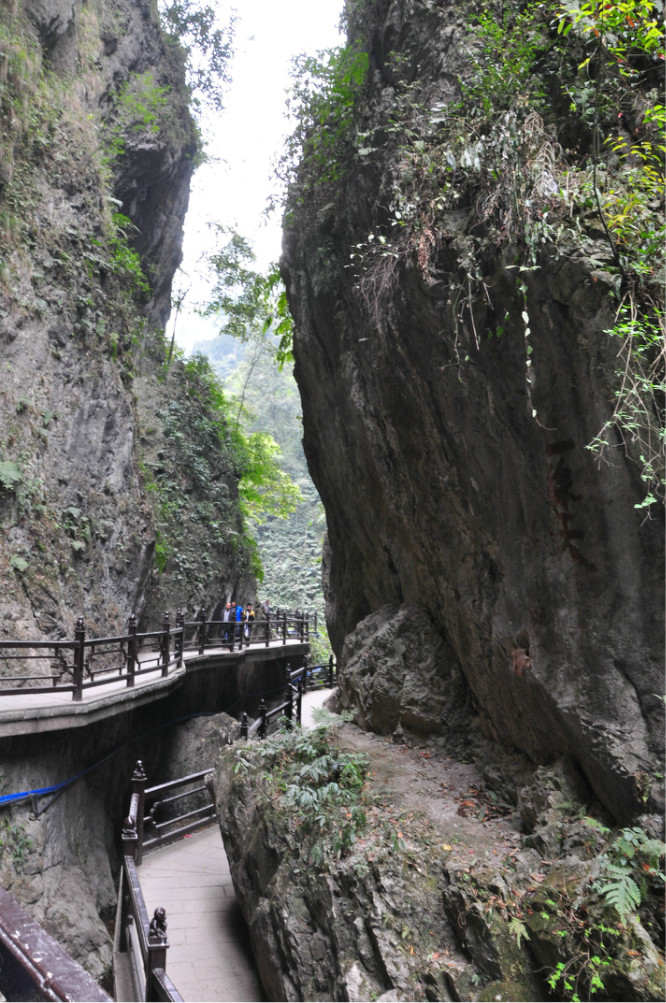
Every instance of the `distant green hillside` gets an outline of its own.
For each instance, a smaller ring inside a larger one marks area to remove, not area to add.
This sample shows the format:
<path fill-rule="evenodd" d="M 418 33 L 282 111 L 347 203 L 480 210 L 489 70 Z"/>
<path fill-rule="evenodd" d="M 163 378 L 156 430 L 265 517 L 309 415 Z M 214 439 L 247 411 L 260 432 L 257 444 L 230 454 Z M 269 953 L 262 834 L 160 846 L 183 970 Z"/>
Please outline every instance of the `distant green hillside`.
<path fill-rule="evenodd" d="M 261 430 L 271 434 L 282 449 L 281 467 L 301 489 L 303 501 L 288 519 L 269 518 L 254 530 L 265 574 L 258 597 L 262 601 L 268 598 L 272 604 L 311 611 L 317 610 L 319 622 L 324 624 L 324 602 L 321 581 L 321 550 L 326 525 L 323 507 L 309 475 L 301 441 L 302 437 L 301 404 L 297 387 L 290 369 L 278 370 L 266 345 L 243 344 L 228 335 L 196 345 L 197 350 L 206 354 L 229 390 L 239 399 L 239 417 L 247 431 Z"/>

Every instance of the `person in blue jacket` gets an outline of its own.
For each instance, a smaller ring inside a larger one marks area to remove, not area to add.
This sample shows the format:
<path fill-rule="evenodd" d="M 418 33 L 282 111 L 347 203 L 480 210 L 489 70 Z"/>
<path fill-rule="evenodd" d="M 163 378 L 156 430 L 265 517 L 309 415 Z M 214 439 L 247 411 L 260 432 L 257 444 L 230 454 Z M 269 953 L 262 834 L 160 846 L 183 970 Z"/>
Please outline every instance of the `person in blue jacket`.
<path fill-rule="evenodd" d="M 237 622 L 236 631 L 236 639 L 239 640 L 241 639 L 242 624 L 244 618 L 243 615 L 243 607 L 239 602 L 236 606 L 236 618 Z"/>

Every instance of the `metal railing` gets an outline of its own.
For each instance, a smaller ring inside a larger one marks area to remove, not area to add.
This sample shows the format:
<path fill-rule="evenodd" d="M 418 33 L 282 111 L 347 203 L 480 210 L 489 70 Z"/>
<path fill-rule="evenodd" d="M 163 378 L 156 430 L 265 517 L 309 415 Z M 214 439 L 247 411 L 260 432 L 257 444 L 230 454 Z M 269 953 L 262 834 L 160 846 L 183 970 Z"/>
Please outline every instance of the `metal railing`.
<path fill-rule="evenodd" d="M 118 951 L 125 957 L 135 1000 L 152 1000 L 180 1001 L 181 997 L 166 973 L 167 948 L 165 908 L 158 908 L 150 921 L 140 885 L 139 870 L 145 851 L 157 848 L 209 825 L 218 818 L 212 792 L 206 780 L 209 769 L 148 788 L 142 762 L 138 761 L 132 776 L 132 790 L 129 812 L 122 830 L 122 869 L 120 883 L 117 922 Z M 307 689 L 333 687 L 337 679 L 336 667 L 332 655 L 327 663 L 311 666 L 305 665 L 292 671 L 288 664 L 285 669 L 286 700 L 269 710 L 264 697 L 260 701 L 258 718 L 250 725 L 246 711 L 241 720 L 241 737 L 265 737 L 271 725 L 284 718 L 288 727 L 301 722 L 302 696 Z"/>
<path fill-rule="evenodd" d="M 82 701 L 84 692 L 111 682 L 124 681 L 126 687 L 134 687 L 136 679 L 160 669 L 162 678 L 182 666 L 185 652 L 210 653 L 212 649 L 238 651 L 254 646 L 268 647 L 272 644 L 308 643 L 310 636 L 310 614 L 289 615 L 285 613 L 253 621 L 234 621 L 208 620 L 203 610 L 195 621 L 187 621 L 180 611 L 172 628 L 169 612 L 165 613 L 161 629 L 138 633 L 135 614 L 129 618 L 128 631 L 125 635 L 91 638 L 87 637 L 83 617 L 78 618 L 74 639 L 44 641 L 0 640 L 0 663 L 10 670 L 0 675 L 0 696 L 35 694 L 72 693 L 73 701 Z M 34 669 L 34 662 L 49 661 L 50 673 L 16 672 L 23 662 Z"/>
<path fill-rule="evenodd" d="M 284 718 L 288 728 L 293 727 L 293 723 L 301 724 L 302 696 L 309 689 L 333 688 L 337 680 L 337 669 L 332 654 L 328 662 L 308 667 L 307 662 L 300 668 L 292 671 L 289 665 L 286 666 L 286 700 L 269 710 L 265 697 L 261 697 L 256 720 L 250 723 L 247 711 L 243 712 L 241 720 L 241 738 L 257 737 L 264 738 L 268 734 L 270 727 Z"/>
<path fill-rule="evenodd" d="M 132 790 L 129 813 L 124 823 L 122 833 L 122 865 L 118 901 L 117 924 L 117 951 L 125 962 L 134 1001 L 182 1001 L 182 997 L 167 975 L 166 968 L 168 944 L 166 930 L 166 910 L 158 907 L 150 920 L 139 881 L 138 871 L 146 846 L 145 837 L 146 823 L 152 823 L 152 816 L 145 817 L 145 803 L 147 795 L 175 788 L 181 780 L 146 791 L 146 775 L 139 760 L 132 775 Z M 162 839 L 151 840 L 150 845 L 161 845 Z M 190 830 L 184 825 L 180 830 L 183 835 Z"/>
<path fill-rule="evenodd" d="M 132 998 L 138 1001 L 180 1001 L 182 997 L 166 973 L 167 952 L 166 911 L 160 906 L 149 919 L 139 879 L 139 870 L 145 852 L 165 845 L 175 839 L 192 833 L 214 821 L 217 816 L 211 792 L 205 781 L 207 770 L 148 788 L 142 763 L 138 760 L 132 776 L 132 790 L 129 812 L 122 829 L 122 868 L 120 881 L 117 922 L 118 933 L 117 944 L 119 955 L 123 957 L 132 988 Z M 178 809 L 175 805 L 184 800 L 184 809 Z"/>
<path fill-rule="evenodd" d="M 10 893 L 0 887 L 0 994 L 8 1000 L 59 1001 L 82 1000 L 111 1003 L 111 998 L 73 958 L 49 935 L 38 922 L 23 909 Z"/>
<path fill-rule="evenodd" d="M 72 692 L 74 701 L 82 701 L 84 691 L 123 679 L 127 687 L 134 686 L 136 678 L 160 668 L 163 677 L 168 675 L 170 669 L 182 665 L 182 628 L 171 630 L 169 614 L 165 613 L 162 630 L 138 633 L 134 614 L 130 619 L 127 634 L 113 637 L 87 638 L 83 618 L 78 619 L 74 639 L 70 641 L 24 641 L 6 640 L 0 641 L 0 660 L 15 667 L 18 662 L 51 661 L 50 675 L 28 673 L 0 676 L 0 697 L 6 695 Z M 67 657 L 66 652 L 71 652 L 71 662 Z"/>
<path fill-rule="evenodd" d="M 260 619 L 248 620 L 226 620 L 222 619 L 208 620 L 204 610 L 195 621 L 180 621 L 177 615 L 176 626 L 182 625 L 184 629 L 184 651 L 197 651 L 202 655 L 208 649 L 221 647 L 232 651 L 262 645 L 268 648 L 271 643 L 280 642 L 284 645 L 293 640 L 308 643 L 310 636 L 310 615 L 305 613 L 292 615 L 286 613 L 268 614 Z M 315 613 L 313 628 L 316 634 L 317 617 Z"/>

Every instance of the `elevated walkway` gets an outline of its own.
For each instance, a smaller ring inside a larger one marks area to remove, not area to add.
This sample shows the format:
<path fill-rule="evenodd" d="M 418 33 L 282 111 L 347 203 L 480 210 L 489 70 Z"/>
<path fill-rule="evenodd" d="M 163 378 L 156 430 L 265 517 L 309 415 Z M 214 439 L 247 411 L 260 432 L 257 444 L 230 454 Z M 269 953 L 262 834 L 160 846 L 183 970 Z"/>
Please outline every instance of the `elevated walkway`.
<path fill-rule="evenodd" d="M 283 641 L 276 639 L 267 646 L 263 644 L 231 651 L 226 648 L 206 648 L 204 655 L 192 650 L 183 652 L 183 665 L 172 668 L 165 677 L 159 665 L 137 677 L 133 686 L 128 687 L 125 678 L 111 677 L 109 681 L 90 689 L 84 689 L 81 701 L 72 701 L 71 692 L 54 690 L 49 692 L 32 692 L 28 686 L 19 693 L 3 694 L 0 700 L 0 738 L 18 735 L 26 735 L 86 726 L 165 697 L 181 687 L 186 677 L 198 672 L 222 669 L 226 666 L 241 666 L 287 658 L 297 659 L 309 652 L 309 643 L 298 640 Z"/>
<path fill-rule="evenodd" d="M 219 827 L 215 825 L 145 857 L 140 869 L 140 881 L 149 916 L 161 905 L 167 910 L 168 975 L 185 1001 L 264 1001 L 265 997 L 256 972 L 243 919 L 237 903 Z"/>

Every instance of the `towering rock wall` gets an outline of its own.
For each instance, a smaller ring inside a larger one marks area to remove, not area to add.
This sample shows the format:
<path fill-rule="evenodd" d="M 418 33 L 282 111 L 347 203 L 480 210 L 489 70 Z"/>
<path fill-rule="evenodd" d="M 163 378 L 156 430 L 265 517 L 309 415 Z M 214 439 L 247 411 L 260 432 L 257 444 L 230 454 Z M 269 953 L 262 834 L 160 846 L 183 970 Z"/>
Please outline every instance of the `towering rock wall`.
<path fill-rule="evenodd" d="M 481 58 L 479 24 L 471 28 L 469 10 L 426 0 L 347 4 L 358 52 L 370 54 L 351 125 L 335 107 L 336 89 L 329 90 L 327 132 L 337 135 L 336 164 L 322 169 L 325 138 L 306 135 L 304 160 L 291 188 L 282 264 L 297 328 L 294 351 L 304 414 L 304 443 L 312 475 L 325 506 L 329 531 L 329 628 L 341 665 L 343 700 L 380 731 L 402 726 L 399 705 L 385 721 L 373 706 L 396 681 L 381 675 L 386 648 L 410 671 L 409 607 L 424 607 L 440 635 L 418 665 L 438 661 L 438 686 L 421 686 L 427 728 L 445 733 L 451 710 L 464 706 L 461 679 L 487 733 L 543 762 L 565 754 L 580 765 L 593 791 L 618 819 L 626 820 L 645 803 L 662 748 L 663 522 L 657 506 L 641 510 L 645 492 L 632 446 L 615 435 L 602 462 L 586 448 L 611 417 L 617 382 L 619 343 L 604 332 L 615 323 L 617 274 L 609 245 L 595 211 L 572 211 L 554 177 L 564 178 L 561 143 L 579 141 L 579 154 L 590 140 L 583 123 L 566 119 L 557 77 L 545 55 L 532 72 L 543 75 L 540 115 L 518 100 L 470 122 L 467 135 L 454 139 L 455 124 Z M 434 691 L 438 707 L 445 690 L 456 704 L 433 715 L 427 694 Z M 549 214 L 561 222 L 565 238 L 539 228 Z M 413 615 L 415 651 L 420 650 L 419 614 Z M 486 160 L 495 151 L 495 184 Z M 404 729 L 416 718 L 410 705 Z"/>
<path fill-rule="evenodd" d="M 205 423 L 208 394 L 196 375 L 176 363 L 165 377 L 163 329 L 169 314 L 172 277 L 181 257 L 182 229 L 192 174 L 201 146 L 189 111 L 182 51 L 161 33 L 155 0 L 4 0 L 0 7 L 0 360 L 0 413 L 1 635 L 6 637 L 71 636 L 76 616 L 84 614 L 91 634 L 121 630 L 132 611 L 152 619 L 179 606 L 211 605 L 223 591 L 250 577 L 237 502 L 237 469 L 233 457 Z M 217 489 L 213 497 L 202 481 L 202 468 Z M 174 400 L 181 403 L 180 415 L 168 412 Z M 190 449 L 183 449 L 177 435 L 185 433 Z"/>
<path fill-rule="evenodd" d="M 187 107 L 182 52 L 161 33 L 155 0 L 0 0 L 0 639 L 71 638 L 77 617 L 84 614 L 89 637 L 122 633 L 132 612 L 154 625 L 167 609 L 212 607 L 222 593 L 252 579 L 238 504 L 238 466 L 202 364 L 175 362 L 167 369 L 164 336 L 172 278 L 181 254 L 182 225 L 200 140 Z M 1 882 L 99 979 L 110 966 L 111 946 L 106 924 L 115 908 L 114 847 L 122 821 L 130 766 L 113 759 L 106 778 L 96 772 L 35 819 L 30 804 L 2 808 Z M 119 719 L 118 730 L 80 729 L 57 741 L 33 736 L 24 742 L 0 741 L 2 795 L 58 785 L 115 751 L 141 726 L 136 718 Z M 152 725 L 164 724 L 164 706 L 155 708 Z M 43 674 L 45 662 L 26 663 Z M 0 674 L 15 674 L 4 659 Z"/>

